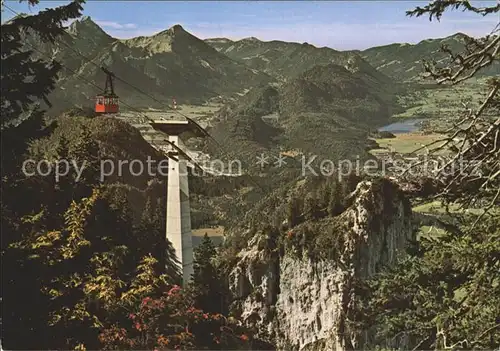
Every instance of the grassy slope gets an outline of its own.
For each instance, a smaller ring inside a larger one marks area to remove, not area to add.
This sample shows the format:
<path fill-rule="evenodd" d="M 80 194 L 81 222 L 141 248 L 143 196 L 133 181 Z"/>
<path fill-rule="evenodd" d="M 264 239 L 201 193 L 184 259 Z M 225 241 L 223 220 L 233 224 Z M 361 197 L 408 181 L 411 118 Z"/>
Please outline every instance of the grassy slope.
<path fill-rule="evenodd" d="M 419 149 L 418 154 L 426 154 L 426 148 L 422 149 L 423 146 L 435 141 L 442 139 L 444 135 L 436 134 L 423 134 L 419 132 L 414 133 L 406 133 L 396 134 L 395 138 L 385 138 L 375 139 L 380 148 L 369 150 L 372 154 L 376 155 L 381 153 L 385 154 L 387 151 L 391 151 L 404 154 L 409 154 Z M 428 148 L 429 151 L 437 147 L 439 143 Z"/>
<path fill-rule="evenodd" d="M 483 214 L 483 208 L 468 208 L 464 209 L 457 204 L 452 203 L 447 207 L 441 201 L 437 200 L 420 204 L 413 207 L 413 212 L 436 218 L 445 222 L 453 222 L 457 223 L 457 218 L 453 217 L 468 217 L 474 219 Z M 420 225 L 418 236 L 431 237 L 441 236 L 446 234 L 446 230 L 436 225 Z M 489 215 L 498 216 L 500 212 L 499 208 L 494 208 Z"/>
<path fill-rule="evenodd" d="M 410 91 L 406 94 L 399 95 L 398 101 L 405 109 L 405 111 L 394 115 L 395 118 L 447 118 L 456 116 L 458 111 L 463 111 L 463 105 L 464 103 L 473 108 L 477 108 L 487 95 L 488 91 L 486 84 L 488 78 L 480 78 L 467 81 L 455 86 L 438 86 L 431 88 L 414 90 Z"/>

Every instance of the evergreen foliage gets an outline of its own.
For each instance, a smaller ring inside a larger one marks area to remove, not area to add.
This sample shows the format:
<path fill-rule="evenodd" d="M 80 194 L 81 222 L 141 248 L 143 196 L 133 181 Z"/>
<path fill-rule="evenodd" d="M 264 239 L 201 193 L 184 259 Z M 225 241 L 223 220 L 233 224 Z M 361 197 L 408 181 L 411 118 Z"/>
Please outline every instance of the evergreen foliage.
<path fill-rule="evenodd" d="M 191 288 L 195 297 L 195 306 L 204 311 L 212 313 L 228 313 L 227 309 L 228 303 L 228 293 L 225 288 L 225 283 L 222 272 L 218 268 L 215 263 L 217 251 L 210 238 L 205 234 L 202 243 L 194 250 L 194 267 L 193 282 Z"/>
<path fill-rule="evenodd" d="M 56 120 L 60 126 L 46 125 L 37 101 L 46 101 L 55 84 L 61 64 L 35 59 L 31 51 L 23 51 L 23 35 L 36 36 L 44 43 L 52 43 L 63 31 L 62 23 L 80 16 L 83 1 L 75 0 L 66 5 L 31 16 L 20 16 L 2 25 L 1 80 L 2 176 L 1 230 L 2 236 L 2 346 L 11 349 L 169 349 L 173 348 L 236 349 L 257 347 L 252 333 L 228 314 L 227 272 L 243 246 L 248 245 L 249 236 L 262 235 L 259 248 L 270 254 L 282 254 L 283 244 L 301 254 L 306 249 L 312 257 L 337 260 L 343 247 L 343 236 L 349 229 L 342 215 L 350 205 L 349 197 L 361 179 L 352 173 L 344 179 L 315 179 L 299 190 L 286 186 L 275 191 L 246 215 L 251 218 L 246 234 L 228 240 L 230 248 L 223 251 L 229 258 L 216 262 L 220 252 L 206 235 L 195 253 L 193 284 L 187 289 L 178 288 L 179 274 L 172 247 L 165 239 L 165 203 L 149 193 L 138 221 L 126 187 L 99 183 L 99 168 L 104 144 L 118 134 L 110 148 L 117 158 L 124 149 L 144 157 L 140 147 L 132 149 L 119 121 L 111 120 L 102 125 L 94 119 L 71 117 Z M 499 218 L 494 216 L 476 224 L 468 223 L 438 238 L 424 238 L 398 265 L 359 285 L 358 311 L 351 316 L 352 329 L 371 336 L 370 347 L 405 347 L 444 349 L 471 348 L 494 349 L 500 344 L 500 243 Z M 336 66 L 330 66 L 330 76 L 322 76 L 323 68 L 310 69 L 286 86 L 292 101 L 285 101 L 274 87 L 247 97 L 250 101 L 238 112 L 243 117 L 225 125 L 241 140 L 249 140 L 249 150 L 267 147 L 258 131 L 265 127 L 267 141 L 281 131 L 265 125 L 259 114 L 289 110 L 290 120 L 312 117 L 307 123 L 311 131 L 321 130 L 330 137 L 332 130 L 341 135 L 339 157 L 357 150 L 362 132 L 343 116 L 362 118 L 367 112 L 376 111 L 382 118 L 388 112 L 378 98 L 369 94 L 370 86 L 360 77 L 350 82 L 351 73 Z M 80 180 L 73 175 L 56 179 L 37 175 L 29 177 L 21 172 L 22 161 L 27 154 L 38 160 L 46 158 L 50 167 L 62 167 L 58 159 L 73 160 L 86 166 Z M 249 178 L 205 179 L 192 185 L 206 196 L 220 196 L 226 191 L 249 187 Z M 415 14 L 429 13 L 439 17 L 447 7 L 462 8 L 485 15 L 498 12 L 499 6 L 483 9 L 475 8 L 465 1 L 434 1 L 429 7 L 416 9 Z M 330 107 L 354 94 L 359 104 L 341 111 Z M 303 114 L 294 104 L 304 102 L 319 109 L 317 114 Z M 393 185 L 383 181 L 374 185 L 389 199 L 394 189 Z M 173 28 L 166 37 L 173 40 L 185 39 L 188 34 Z M 288 126 L 288 136 L 306 131 L 298 122 L 295 128 Z M 289 137 L 299 144 L 317 148 L 317 142 Z M 489 156 L 488 164 L 496 165 L 495 148 Z M 373 101 L 365 106 L 361 100 L 367 96 Z M 147 181 L 134 179 L 142 188 Z M 239 220 L 237 209 L 229 215 Z M 250 208 L 256 200 L 246 198 Z"/>
<path fill-rule="evenodd" d="M 384 272 L 364 286 L 360 293 L 364 295 L 365 304 L 357 321 L 360 330 L 375 329 L 372 344 L 390 348 L 404 345 L 421 349 L 494 349 L 500 345 L 500 255 L 500 231 L 497 218 L 482 223 L 473 230 L 472 235 L 447 235 L 438 239 L 432 238 L 422 239 L 419 246 L 397 266 Z"/>
<path fill-rule="evenodd" d="M 344 199 L 346 195 L 346 189 L 340 181 L 335 181 L 330 196 L 328 204 L 328 211 L 331 216 L 336 216 L 340 214 L 344 209 Z"/>
<path fill-rule="evenodd" d="M 64 22 L 81 16 L 83 0 L 75 0 L 66 5 L 41 11 L 35 16 L 19 16 L 1 25 L 1 58 L 2 62 L 1 75 L 2 86 L 1 91 L 1 122 L 2 129 L 9 125 L 19 123 L 19 118 L 26 114 L 35 114 L 37 109 L 32 106 L 38 100 L 43 100 L 50 105 L 47 96 L 54 88 L 58 73 L 61 67 L 56 61 L 48 62 L 38 59 L 33 59 L 33 52 L 23 50 L 23 34 L 28 32 L 39 37 L 43 43 L 54 43 L 57 37 L 64 33 Z M 30 5 L 37 5 L 39 0 L 27 0 Z"/>
<path fill-rule="evenodd" d="M 18 177 L 19 170 L 17 166 L 30 141 L 46 134 L 51 129 L 45 128 L 43 113 L 39 108 L 37 101 L 43 100 L 50 104 L 47 97 L 54 87 L 61 66 L 55 61 L 49 62 L 39 59 L 34 59 L 31 51 L 23 51 L 23 34 L 27 32 L 38 35 L 42 43 L 51 43 L 64 32 L 62 22 L 81 16 L 83 0 L 75 0 L 66 5 L 43 11 L 35 16 L 18 16 L 1 25 L 1 61 L 0 78 L 2 82 L 1 87 L 0 127 L 2 132 L 2 157 L 1 161 L 3 177 L 3 181 Z M 39 0 L 28 0 L 27 3 L 34 6 Z"/>
<path fill-rule="evenodd" d="M 489 93 L 479 109 L 467 111 L 455 119 L 447 137 L 437 142 L 443 144 L 437 150 L 449 147 L 452 154 L 451 159 L 466 165 L 455 171 L 444 175 L 439 172 L 434 177 L 441 182 L 437 195 L 446 201 L 460 203 L 466 208 L 479 203 L 486 204 L 484 213 L 479 216 L 463 216 L 460 221 L 446 225 L 446 230 L 442 235 L 433 237 L 421 237 L 414 247 L 409 248 L 407 257 L 400 259 L 398 263 L 365 282 L 359 282 L 356 290 L 358 305 L 349 322 L 360 336 L 369 336 L 366 341 L 367 347 L 446 350 L 469 349 L 496 349 L 500 344 L 500 237 L 498 207 L 499 188 L 498 184 L 498 137 L 499 133 L 498 102 L 499 79 L 492 79 L 488 85 Z M 441 48 L 450 60 L 445 63 L 425 62 L 424 68 L 428 74 L 438 82 L 455 84 L 475 76 L 485 68 L 497 62 L 500 43 L 497 26 L 493 31 L 494 35 L 476 39 L 468 39 L 466 53 L 456 54 L 448 47 Z M 434 1 L 427 5 L 406 13 L 411 16 L 427 15 L 439 19 L 446 10 L 460 9 L 481 15 L 495 14 L 500 11 L 500 5 L 480 7 L 473 6 L 469 1 L 453 0 L 449 1 Z M 464 136 L 460 146 L 449 145 L 449 141 Z M 435 190 L 425 196 L 437 197 Z M 491 110 L 496 112 L 495 118 L 490 118 Z M 481 171 L 476 173 L 475 166 L 480 167 Z"/>
<path fill-rule="evenodd" d="M 289 203 L 288 210 L 288 222 L 289 228 L 293 228 L 301 222 L 302 210 L 303 206 L 299 198 L 294 196 L 290 201 Z"/>
<path fill-rule="evenodd" d="M 69 117 L 57 119 L 57 126 L 45 127 L 43 112 L 39 109 L 35 101 L 44 100 L 54 87 L 60 65 L 56 62 L 49 63 L 33 58 L 32 52 L 22 50 L 22 31 L 50 42 L 63 32 L 62 23 L 80 15 L 82 1 L 74 1 L 68 5 L 44 11 L 32 16 L 20 16 L 2 25 L 2 143 L 9 146 L 2 150 L 2 190 L 2 332 L 2 346 L 9 349 L 93 349 L 125 347 L 139 349 L 161 347 L 239 348 L 248 346 L 252 337 L 237 321 L 218 314 L 209 314 L 195 307 L 195 296 L 189 291 L 178 293 L 179 276 L 172 247 L 165 239 L 165 203 L 152 196 L 146 203 L 139 221 L 134 218 L 134 209 L 129 199 L 130 187 L 100 182 L 99 167 L 103 156 L 123 156 L 123 150 L 130 147 L 129 136 L 141 138 L 138 132 L 118 120 Z M 72 172 L 56 180 L 53 176 L 27 175 L 21 171 L 25 156 L 37 161 L 46 160 L 48 167 L 63 169 L 62 159 L 85 166 L 80 180 Z M 145 159 L 143 152 L 151 148 L 143 140 L 144 145 L 129 151 L 138 153 L 135 158 Z"/>

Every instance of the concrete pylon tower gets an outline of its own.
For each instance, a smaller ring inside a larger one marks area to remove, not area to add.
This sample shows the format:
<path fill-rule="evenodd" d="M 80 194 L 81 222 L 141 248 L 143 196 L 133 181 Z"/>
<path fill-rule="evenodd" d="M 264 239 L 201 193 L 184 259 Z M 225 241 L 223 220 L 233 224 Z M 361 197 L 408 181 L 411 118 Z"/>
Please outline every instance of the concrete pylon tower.
<path fill-rule="evenodd" d="M 193 253 L 189 193 L 187 155 L 183 140 L 187 140 L 190 136 L 204 136 L 200 133 L 198 128 L 188 121 L 164 120 L 159 120 L 151 123 L 154 129 L 162 132 L 168 135 L 169 150 L 167 152 L 169 158 L 168 179 L 166 209 L 166 237 L 172 244 L 179 263 L 179 267 L 182 272 L 183 285 L 185 285 L 191 280 L 193 272 Z"/>

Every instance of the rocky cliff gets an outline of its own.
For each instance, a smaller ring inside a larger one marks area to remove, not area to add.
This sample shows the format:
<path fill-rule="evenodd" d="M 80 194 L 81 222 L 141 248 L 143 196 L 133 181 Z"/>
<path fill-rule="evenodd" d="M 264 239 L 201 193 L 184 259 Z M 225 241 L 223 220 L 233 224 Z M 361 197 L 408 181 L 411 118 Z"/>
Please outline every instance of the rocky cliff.
<path fill-rule="evenodd" d="M 237 299 L 237 304 L 245 322 L 258 328 L 261 337 L 269 339 L 281 350 L 341 350 L 362 347 L 366 335 L 357 335 L 350 330 L 349 318 L 356 300 L 353 284 L 357 280 L 371 276 L 384 265 L 390 265 L 414 236 L 411 225 L 411 210 L 408 203 L 396 185 L 384 180 L 380 181 L 361 181 L 349 196 L 349 205 L 339 216 L 322 218 L 314 223 L 302 223 L 286 233 L 279 246 L 268 236 L 257 233 L 248 244 L 238 255 L 238 261 L 230 275 L 231 288 Z M 314 240 L 315 245 L 307 245 Z"/>

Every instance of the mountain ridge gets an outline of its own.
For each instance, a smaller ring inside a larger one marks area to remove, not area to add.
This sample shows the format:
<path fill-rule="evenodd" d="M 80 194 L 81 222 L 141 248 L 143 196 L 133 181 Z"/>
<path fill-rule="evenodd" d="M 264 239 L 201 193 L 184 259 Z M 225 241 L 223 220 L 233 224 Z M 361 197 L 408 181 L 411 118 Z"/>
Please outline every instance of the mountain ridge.
<path fill-rule="evenodd" d="M 332 159 L 348 159 L 358 156 L 363 159 L 368 157 L 366 139 L 370 128 L 387 122 L 390 116 L 391 105 L 376 92 L 384 90 L 385 81 L 379 81 L 380 89 L 375 89 L 362 78 L 365 73 L 354 73 L 339 65 L 332 64 L 315 66 L 278 86 L 268 85 L 254 88 L 233 103 L 223 107 L 216 115 L 217 121 L 209 131 L 230 150 L 239 150 L 239 154 L 246 160 L 253 160 L 256 154 L 280 148 L 306 154 L 310 153 Z M 275 123 L 270 123 L 266 118 L 271 116 L 275 118 Z"/>
<path fill-rule="evenodd" d="M 179 103 L 201 103 L 218 96 L 233 96 L 254 85 L 272 82 L 274 79 L 268 75 L 233 60 L 217 51 L 202 40 L 187 32 L 179 25 L 175 25 L 168 29 L 149 37 L 140 37 L 124 40 L 113 38 L 89 17 L 84 17 L 70 24 L 61 38 L 53 44 L 42 43 L 36 36 L 27 35 L 26 39 L 29 46 L 41 48 L 45 61 L 49 57 L 62 63 L 63 67 L 59 75 L 58 87 L 49 98 L 60 109 L 55 114 L 75 105 L 90 105 L 89 100 L 100 92 L 85 80 L 99 86 L 104 85 L 105 75 L 99 67 L 103 66 L 121 78 L 160 101 L 170 101 L 175 96 Z M 139 108 L 153 107 L 158 108 L 164 107 L 153 100 L 141 95 L 133 88 L 117 80 L 115 87 L 117 95 L 129 105 Z"/>
<path fill-rule="evenodd" d="M 465 51 L 465 41 L 472 37 L 460 32 L 454 33 L 456 34 L 441 38 L 424 39 L 415 44 L 405 43 L 395 43 L 371 48 L 361 51 L 359 54 L 374 67 L 380 71 L 400 81 L 406 81 L 417 82 L 421 81 L 423 70 L 423 60 L 436 61 L 438 64 L 448 59 L 448 55 L 441 51 L 442 46 L 446 46 L 456 53 Z M 478 73 L 477 77 L 481 77 L 492 76 L 500 74 L 500 64 L 496 63 L 483 69 Z"/>
<path fill-rule="evenodd" d="M 330 47 L 319 47 L 306 43 L 291 42 L 276 40 L 267 41 L 259 40 L 250 41 L 245 39 L 233 40 L 226 38 L 209 38 L 205 41 L 230 57 L 248 64 L 253 67 L 266 71 L 266 66 L 271 65 L 267 70 L 269 72 L 286 70 L 279 63 L 283 56 L 293 60 L 295 56 L 290 54 L 291 48 L 307 48 L 315 53 L 309 53 L 316 56 L 316 64 L 327 64 L 330 58 L 336 57 L 336 63 L 342 63 L 346 58 L 359 56 L 376 71 L 400 82 L 418 82 L 423 71 L 421 60 L 433 54 L 438 62 L 446 57 L 439 50 L 442 44 L 449 44 L 454 51 L 463 50 L 463 41 L 470 37 L 463 33 L 458 32 L 447 37 L 426 39 L 422 40 L 415 44 L 407 43 L 394 43 L 377 46 L 362 50 L 352 50 L 340 51 Z M 479 76 L 487 76 L 500 74 L 500 68 L 498 64 L 483 71 Z M 300 69 L 300 63 L 296 62 L 294 66 L 299 68 L 298 73 L 302 72 L 306 69 Z M 321 50 L 327 53 L 326 57 L 322 57 Z"/>
<path fill-rule="evenodd" d="M 346 65 L 352 54 L 338 51 L 330 48 L 318 48 L 308 43 L 296 43 L 277 40 L 269 41 L 262 41 L 251 37 L 236 41 L 232 41 L 225 38 L 206 39 L 205 41 L 214 47 L 215 49 L 233 59 L 246 64 L 250 67 L 263 71 L 281 80 L 292 78 L 318 64 L 326 64 L 333 63 L 342 65 Z"/>
<path fill-rule="evenodd" d="M 60 73 L 59 89 L 49 96 L 61 107 L 58 112 L 74 106 L 88 106 L 95 95 L 101 92 L 83 81 L 88 80 L 99 86 L 103 85 L 105 77 L 99 66 L 105 66 L 121 78 L 133 84 L 158 100 L 169 101 L 175 96 L 179 103 L 199 104 L 216 97 L 235 97 L 253 87 L 274 82 L 285 82 L 316 66 L 339 65 L 358 75 L 373 89 L 383 89 L 388 102 L 401 82 L 416 82 L 423 70 L 419 63 L 424 53 L 435 54 L 443 40 L 457 46 L 460 39 L 466 37 L 462 32 L 442 39 L 428 39 L 415 44 L 392 44 L 359 51 L 339 51 L 326 47 L 317 47 L 308 43 L 295 43 L 276 40 L 262 41 L 252 36 L 236 41 L 225 38 L 211 38 L 203 40 L 191 34 L 178 24 L 151 36 L 141 36 L 128 39 L 113 38 L 88 16 L 70 23 L 61 41 L 65 44 L 45 44 L 32 37 L 26 38 L 29 43 L 42 49 L 46 55 L 66 65 Z M 140 108 L 165 108 L 152 100 L 138 94 L 136 90 L 118 82 L 116 86 L 117 93 L 127 104 Z M 488 69 L 487 75 L 499 71 L 497 66 Z M 95 64 L 88 63 L 86 57 Z M 78 51 L 84 56 L 79 58 Z M 73 52 L 67 46 L 74 48 Z M 77 76 L 71 71 L 77 71 Z"/>

